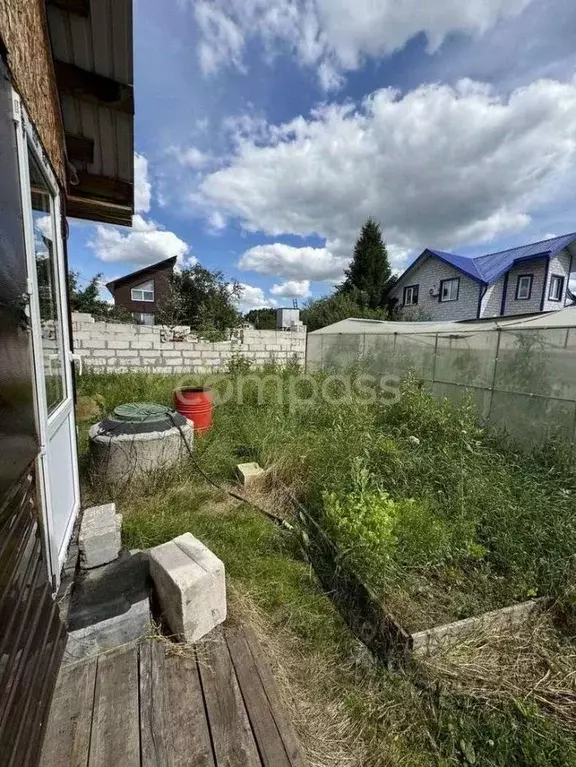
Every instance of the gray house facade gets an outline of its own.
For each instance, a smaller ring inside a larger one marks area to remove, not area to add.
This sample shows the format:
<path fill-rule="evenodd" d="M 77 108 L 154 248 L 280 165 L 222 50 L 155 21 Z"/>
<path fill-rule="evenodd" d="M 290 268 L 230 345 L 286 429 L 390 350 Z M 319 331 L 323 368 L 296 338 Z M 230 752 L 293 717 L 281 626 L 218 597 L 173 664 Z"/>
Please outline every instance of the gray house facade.
<path fill-rule="evenodd" d="M 476 257 L 467 257 L 435 250 L 426 249 L 401 276 L 389 294 L 401 317 L 453 321 L 534 313 L 557 310 L 574 303 L 568 285 L 573 266 L 576 262 L 576 232 L 508 250 Z"/>

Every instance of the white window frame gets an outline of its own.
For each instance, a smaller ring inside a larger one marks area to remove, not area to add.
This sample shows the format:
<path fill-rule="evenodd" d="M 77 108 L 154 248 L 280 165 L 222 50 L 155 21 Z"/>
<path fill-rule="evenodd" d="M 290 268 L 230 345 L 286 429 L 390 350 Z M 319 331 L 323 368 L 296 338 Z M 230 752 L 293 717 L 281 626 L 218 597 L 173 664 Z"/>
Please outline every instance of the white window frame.
<path fill-rule="evenodd" d="M 409 285 L 404 288 L 404 306 L 409 307 L 418 305 L 418 291 L 419 293 L 418 285 Z M 416 297 L 416 300 L 413 299 Z"/>
<path fill-rule="evenodd" d="M 565 278 L 561 275 L 552 275 L 551 278 L 548 296 L 548 300 L 557 302 L 561 302 L 563 297 L 564 289 L 564 284 Z M 553 287 L 558 286 L 557 294 L 553 294 Z"/>
<path fill-rule="evenodd" d="M 519 275 L 517 281 L 517 286 L 515 300 L 530 300 L 532 291 L 533 275 Z M 527 285 L 525 292 L 524 290 L 524 285 Z"/>
<path fill-rule="evenodd" d="M 131 289 L 131 300 L 137 302 L 147 302 L 154 303 L 154 280 L 152 279 L 137 286 Z"/>
<path fill-rule="evenodd" d="M 12 99 L 18 161 L 28 277 L 29 318 L 32 331 L 31 356 L 33 374 L 35 418 L 39 442 L 39 450 L 36 461 L 37 488 L 40 502 L 42 535 L 47 559 L 48 574 L 55 590 L 59 583 L 64 560 L 60 561 L 53 537 L 52 503 L 48 469 L 46 463 L 50 429 L 58 429 L 65 419 L 67 407 L 72 404 L 74 387 L 72 365 L 75 355 L 71 352 L 68 318 L 58 315 L 63 349 L 62 369 L 63 375 L 63 397 L 57 408 L 48 415 L 43 353 L 37 340 L 41 337 L 40 309 L 36 274 L 32 202 L 28 153 L 33 155 L 43 175 L 51 195 L 51 217 L 54 225 L 53 240 L 57 269 L 55 276 L 60 308 L 67 306 L 67 277 L 64 265 L 64 245 L 61 228 L 62 212 L 61 191 L 39 137 L 18 93 L 13 88 Z M 79 508 L 80 494 L 78 456 L 74 433 L 74 448 L 71 452 L 71 470 L 77 502 L 72 512 L 61 548 L 66 554 Z"/>
<path fill-rule="evenodd" d="M 439 301 L 442 302 L 448 302 L 457 301 L 459 297 L 460 277 L 455 278 L 450 278 L 442 280 L 441 279 Z M 449 288 L 446 298 L 444 292 L 447 287 Z M 452 295 L 454 291 L 455 295 Z"/>

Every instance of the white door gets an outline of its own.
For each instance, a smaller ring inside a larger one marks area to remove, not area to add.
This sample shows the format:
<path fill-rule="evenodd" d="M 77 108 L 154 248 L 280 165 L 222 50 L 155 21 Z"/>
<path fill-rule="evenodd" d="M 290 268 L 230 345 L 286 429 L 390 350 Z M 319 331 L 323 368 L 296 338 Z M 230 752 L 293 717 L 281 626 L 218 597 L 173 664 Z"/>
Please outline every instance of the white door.
<path fill-rule="evenodd" d="M 54 587 L 58 585 L 80 500 L 74 408 L 64 253 L 61 226 L 60 194 L 55 179 L 26 116 L 20 107 L 17 128 L 29 279 L 28 288 L 36 389 L 36 410 L 40 449 L 38 463 L 44 522 L 44 529 Z"/>

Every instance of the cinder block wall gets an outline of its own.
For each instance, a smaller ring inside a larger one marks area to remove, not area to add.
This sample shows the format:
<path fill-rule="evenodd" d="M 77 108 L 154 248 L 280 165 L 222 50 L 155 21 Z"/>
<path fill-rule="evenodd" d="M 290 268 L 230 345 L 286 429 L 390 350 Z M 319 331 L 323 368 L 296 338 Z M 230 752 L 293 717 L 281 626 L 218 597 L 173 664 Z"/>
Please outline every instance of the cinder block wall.
<path fill-rule="evenodd" d="M 126 372 L 134 370 L 141 370 L 146 372 L 207 374 L 225 371 L 232 359 L 242 358 L 259 367 L 272 362 L 282 365 L 295 361 L 304 366 L 306 350 L 306 326 L 299 326 L 289 331 L 241 329 L 235 332 L 233 338 L 228 341 L 213 343 L 198 340 L 191 334 L 183 341 L 163 340 L 171 335 L 161 326 L 150 327 L 116 323 L 95 322 L 90 314 L 72 313 L 73 342 L 75 353 L 82 357 L 84 367 L 101 372 Z"/>

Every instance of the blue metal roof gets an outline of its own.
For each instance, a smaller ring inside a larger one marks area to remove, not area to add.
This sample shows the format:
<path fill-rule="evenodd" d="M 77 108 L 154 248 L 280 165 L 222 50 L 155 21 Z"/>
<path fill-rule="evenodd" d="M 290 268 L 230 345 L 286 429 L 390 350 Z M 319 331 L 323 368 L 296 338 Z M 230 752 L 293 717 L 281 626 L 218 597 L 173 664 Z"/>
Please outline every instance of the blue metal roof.
<path fill-rule="evenodd" d="M 493 282 L 519 262 L 541 257 L 552 257 L 576 240 L 576 233 L 564 235 L 498 252 L 474 257 L 464 256 L 428 249 L 422 255 L 428 253 L 453 266 L 476 281 L 488 284 Z"/>

